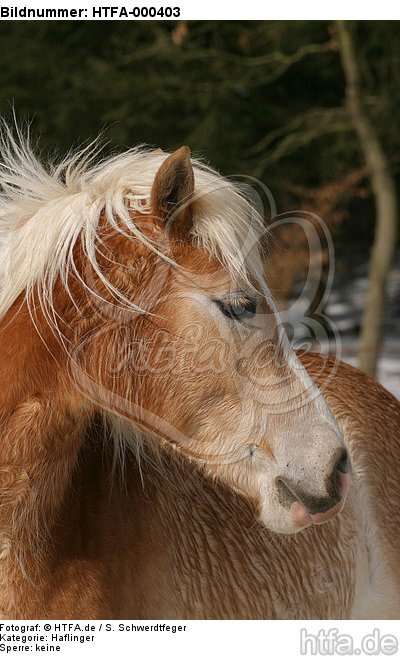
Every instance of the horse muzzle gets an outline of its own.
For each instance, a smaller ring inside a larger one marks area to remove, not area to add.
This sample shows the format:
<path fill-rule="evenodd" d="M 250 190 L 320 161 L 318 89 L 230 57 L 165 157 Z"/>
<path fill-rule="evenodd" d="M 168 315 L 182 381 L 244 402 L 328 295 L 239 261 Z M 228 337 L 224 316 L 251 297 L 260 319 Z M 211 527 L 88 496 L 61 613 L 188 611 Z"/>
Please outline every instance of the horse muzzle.
<path fill-rule="evenodd" d="M 326 493 L 319 496 L 312 495 L 307 488 L 307 484 L 303 481 L 299 483 L 289 477 L 279 477 L 276 481 L 280 503 L 289 510 L 294 525 L 298 528 L 304 528 L 312 524 L 322 524 L 336 516 L 343 508 L 350 485 L 351 479 L 351 467 L 347 450 L 341 448 L 339 454 L 335 461 L 332 471 L 326 480 Z"/>

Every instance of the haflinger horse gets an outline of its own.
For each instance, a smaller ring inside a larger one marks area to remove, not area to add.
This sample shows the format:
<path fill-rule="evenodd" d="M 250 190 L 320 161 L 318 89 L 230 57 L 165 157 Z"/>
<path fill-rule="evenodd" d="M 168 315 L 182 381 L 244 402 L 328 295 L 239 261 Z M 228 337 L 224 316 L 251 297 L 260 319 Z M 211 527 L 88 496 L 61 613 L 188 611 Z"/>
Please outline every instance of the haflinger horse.
<path fill-rule="evenodd" d="M 91 147 L 44 168 L 25 139 L 14 138 L 6 128 L 2 141 L 0 224 L 0 418 L 0 616 L 6 619 L 58 618 L 223 619 L 400 618 L 400 470 L 399 403 L 378 384 L 350 366 L 310 354 L 296 355 L 287 341 L 263 276 L 263 223 L 243 190 L 191 156 L 186 146 L 173 153 L 137 148 L 95 163 Z"/>

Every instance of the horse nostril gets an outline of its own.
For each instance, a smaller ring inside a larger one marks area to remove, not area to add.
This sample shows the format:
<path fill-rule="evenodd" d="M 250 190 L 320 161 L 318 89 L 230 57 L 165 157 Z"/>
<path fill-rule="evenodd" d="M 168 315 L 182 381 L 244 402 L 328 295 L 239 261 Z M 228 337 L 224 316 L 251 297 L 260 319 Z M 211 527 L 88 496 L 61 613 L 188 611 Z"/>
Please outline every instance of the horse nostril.
<path fill-rule="evenodd" d="M 349 455 L 346 449 L 342 449 L 339 454 L 339 456 L 336 462 L 335 470 L 336 470 L 343 474 L 347 474 L 349 473 L 351 468 Z"/>
<path fill-rule="evenodd" d="M 292 503 L 297 500 L 297 497 L 288 486 L 286 480 L 282 478 L 278 477 L 275 481 L 278 495 L 279 502 L 287 509 L 291 508 Z"/>

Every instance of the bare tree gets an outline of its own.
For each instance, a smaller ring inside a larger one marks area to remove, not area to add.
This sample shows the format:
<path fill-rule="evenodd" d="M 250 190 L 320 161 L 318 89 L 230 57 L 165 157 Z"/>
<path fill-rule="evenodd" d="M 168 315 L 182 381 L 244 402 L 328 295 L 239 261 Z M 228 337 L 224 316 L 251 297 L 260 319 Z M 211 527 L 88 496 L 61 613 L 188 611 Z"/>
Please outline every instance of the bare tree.
<path fill-rule="evenodd" d="M 342 64 L 346 82 L 346 96 L 347 108 L 356 130 L 369 172 L 373 192 L 375 197 L 376 215 L 375 233 L 370 262 L 368 291 L 361 329 L 359 366 L 371 376 L 375 376 L 382 330 L 386 299 L 386 282 L 395 251 L 397 216 L 397 200 L 395 183 L 389 167 L 388 161 L 377 133 L 364 106 L 357 55 L 350 27 L 346 21 L 336 21 Z"/>

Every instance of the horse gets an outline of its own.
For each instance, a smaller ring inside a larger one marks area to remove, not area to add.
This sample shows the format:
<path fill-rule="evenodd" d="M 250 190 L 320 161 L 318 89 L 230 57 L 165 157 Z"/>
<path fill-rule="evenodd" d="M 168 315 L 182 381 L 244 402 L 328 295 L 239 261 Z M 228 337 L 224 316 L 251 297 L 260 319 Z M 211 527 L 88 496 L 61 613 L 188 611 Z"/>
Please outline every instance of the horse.
<path fill-rule="evenodd" d="M 28 139 L 4 127 L 1 143 L 0 257 L 0 616 L 4 619 L 227 619 L 400 618 L 399 528 L 400 468 L 399 404 L 382 386 L 348 365 L 310 353 L 296 353 L 287 339 L 266 282 L 263 268 L 265 224 L 244 189 L 193 158 L 186 145 L 170 154 L 141 146 L 103 159 L 91 145 L 56 162 L 41 163 Z"/>

